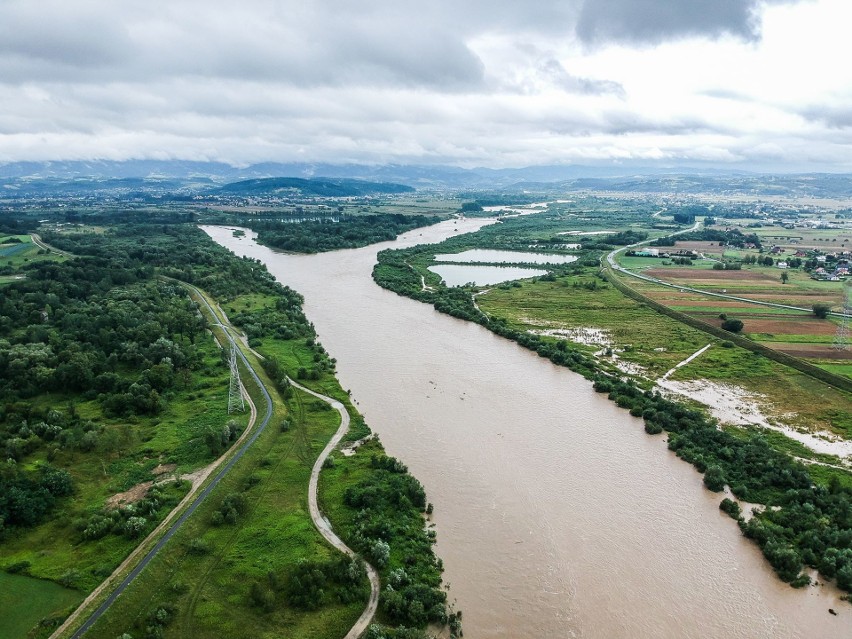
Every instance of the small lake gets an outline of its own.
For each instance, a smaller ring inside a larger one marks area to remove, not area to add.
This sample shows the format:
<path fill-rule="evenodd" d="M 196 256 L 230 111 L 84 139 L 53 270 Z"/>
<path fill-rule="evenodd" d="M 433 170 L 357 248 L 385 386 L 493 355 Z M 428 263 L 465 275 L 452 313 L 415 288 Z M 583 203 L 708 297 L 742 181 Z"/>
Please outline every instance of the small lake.
<path fill-rule="evenodd" d="M 514 280 L 539 276 L 547 274 L 546 270 L 506 266 L 494 266 L 450 264 L 428 266 L 429 270 L 441 276 L 447 286 L 460 286 L 472 282 L 477 285 L 492 285 Z"/>
<path fill-rule="evenodd" d="M 510 264 L 523 263 L 546 264 L 567 264 L 577 260 L 578 256 L 536 253 L 487 249 L 472 249 L 460 253 L 452 254 L 440 254 L 435 256 L 435 260 L 441 262 L 488 263 L 505 263 Z"/>

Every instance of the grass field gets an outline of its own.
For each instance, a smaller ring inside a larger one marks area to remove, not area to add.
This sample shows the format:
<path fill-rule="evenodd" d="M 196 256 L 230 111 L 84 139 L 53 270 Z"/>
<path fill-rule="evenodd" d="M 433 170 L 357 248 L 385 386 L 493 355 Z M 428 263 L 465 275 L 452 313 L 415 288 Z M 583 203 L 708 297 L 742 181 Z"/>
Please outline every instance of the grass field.
<path fill-rule="evenodd" d="M 7 276 L 19 271 L 26 264 L 44 261 L 60 261 L 67 259 L 61 255 L 42 249 L 32 242 L 32 238 L 28 235 L 8 235 L 0 237 L 0 266 L 6 269 Z"/>
<path fill-rule="evenodd" d="M 0 637 L 7 639 L 25 637 L 42 619 L 65 616 L 70 608 L 82 601 L 83 597 L 82 593 L 61 586 L 52 582 L 33 578 L 23 575 L 16 575 L 0 572 Z"/>
<path fill-rule="evenodd" d="M 110 419 L 105 417 L 96 401 L 80 403 L 75 408 L 81 416 L 104 424 L 105 430 L 100 436 L 100 446 L 90 453 L 78 451 L 58 451 L 53 462 L 71 471 L 76 491 L 49 520 L 34 528 L 20 531 L 12 538 L 5 540 L 0 553 L 2 564 L 24 561 L 31 562 L 30 573 L 37 577 L 56 580 L 73 572 L 75 587 L 87 592 L 99 584 L 139 542 L 112 534 L 98 540 L 83 541 L 78 524 L 101 510 L 109 497 L 142 482 L 154 480 L 153 469 L 160 464 L 176 464 L 176 473 L 191 472 L 215 458 L 202 442 L 202 433 L 209 427 L 221 428 L 232 417 L 227 414 L 228 371 L 221 363 L 219 350 L 210 338 L 197 345 L 204 356 L 204 365 L 197 375 L 192 387 L 176 394 L 161 414 L 153 418 Z M 34 403 L 52 406 L 65 406 L 70 398 L 55 395 L 37 398 Z M 187 488 L 168 483 L 165 488 L 171 497 L 180 498 Z M 27 460 L 28 465 L 46 461 L 48 452 L 43 449 Z M 168 509 L 162 509 L 149 522 L 150 528 L 165 515 Z M 244 427 L 248 417 L 236 416 L 237 423 Z"/>
<path fill-rule="evenodd" d="M 743 334 L 764 345 L 809 361 L 831 372 L 847 375 L 848 369 L 843 363 L 849 360 L 849 352 L 832 349 L 838 325 L 836 316 L 818 320 L 811 312 L 769 307 L 742 301 L 723 299 L 630 278 L 629 285 L 655 301 L 719 327 L 722 322 L 721 316 L 743 320 Z M 764 302 L 787 304 L 810 310 L 815 303 L 826 303 L 837 308 L 842 304 L 843 290 L 837 283 L 813 281 L 800 273 L 791 272 L 790 283 L 785 285 L 771 278 L 765 268 L 745 271 L 710 271 L 704 279 L 684 277 L 676 269 L 659 269 L 647 273 L 669 282 Z"/>

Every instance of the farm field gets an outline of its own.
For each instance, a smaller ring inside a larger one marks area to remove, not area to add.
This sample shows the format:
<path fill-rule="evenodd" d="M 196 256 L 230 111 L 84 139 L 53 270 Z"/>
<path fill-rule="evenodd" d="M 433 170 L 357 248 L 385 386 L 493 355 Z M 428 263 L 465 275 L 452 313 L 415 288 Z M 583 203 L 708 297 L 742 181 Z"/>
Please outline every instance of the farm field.
<path fill-rule="evenodd" d="M 0 608 L 3 612 L 0 616 L 0 637 L 25 637 L 30 630 L 43 619 L 67 614 L 69 608 L 79 603 L 83 597 L 81 593 L 46 580 L 37 579 L 23 575 L 0 572 Z"/>
<path fill-rule="evenodd" d="M 757 342 L 785 353 L 804 359 L 833 372 L 845 371 L 845 366 L 838 369 L 833 365 L 852 359 L 852 350 L 840 350 L 833 347 L 838 328 L 838 320 L 835 316 L 819 320 L 812 312 L 770 307 L 742 301 L 724 299 L 658 285 L 647 281 L 630 279 L 629 285 L 655 301 L 711 324 L 721 326 L 726 317 L 743 321 L 742 333 Z M 842 307 L 843 291 L 835 283 L 806 281 L 795 287 L 793 277 L 788 285 L 774 281 L 767 274 L 756 271 L 710 271 L 704 274 L 676 269 L 657 269 L 645 272 L 651 276 L 672 283 L 764 302 L 789 305 L 811 310 L 814 304 L 827 304 L 836 310 Z M 835 284 L 832 290 L 825 284 Z"/>
<path fill-rule="evenodd" d="M 734 385 L 751 395 L 766 415 L 806 431 L 824 430 L 848 437 L 852 436 L 852 421 L 849 416 L 850 398 L 848 394 L 778 363 L 730 344 L 723 348 L 720 340 L 659 313 L 645 305 L 625 296 L 611 285 L 598 280 L 593 269 L 587 269 L 583 274 L 558 277 L 554 281 L 536 280 L 517 285 L 504 285 L 492 288 L 476 297 L 479 308 L 490 316 L 505 318 L 512 328 L 587 343 L 586 350 L 597 353 L 601 365 L 610 370 L 625 371 L 641 380 L 655 382 L 678 364 L 709 343 L 715 346 L 671 375 L 671 379 L 682 381 L 709 380 L 715 383 Z M 684 295 L 673 289 L 656 287 L 666 293 Z M 606 354 L 610 348 L 616 357 Z M 631 286 L 639 281 L 631 279 Z"/>
<path fill-rule="evenodd" d="M 8 276 L 20 270 L 25 264 L 46 261 L 65 260 L 63 256 L 48 251 L 37 246 L 29 235 L 0 235 L 0 271 Z"/>

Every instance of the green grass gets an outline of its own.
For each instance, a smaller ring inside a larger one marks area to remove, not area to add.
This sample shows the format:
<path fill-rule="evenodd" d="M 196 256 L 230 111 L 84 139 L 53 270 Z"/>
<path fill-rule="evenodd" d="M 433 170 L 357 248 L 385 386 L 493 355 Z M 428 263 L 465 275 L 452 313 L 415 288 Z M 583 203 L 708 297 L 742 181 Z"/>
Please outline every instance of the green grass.
<path fill-rule="evenodd" d="M 826 485 L 830 485 L 832 481 L 837 481 L 839 484 L 847 489 L 852 489 L 852 473 L 841 469 L 827 467 L 811 463 L 808 467 L 808 472 L 815 483 Z"/>
<path fill-rule="evenodd" d="M 78 604 L 84 598 L 80 592 L 66 588 L 54 583 L 18 574 L 14 575 L 0 572 L 0 637 L 7 639 L 22 639 L 28 636 L 29 631 L 43 619 L 60 616 L 65 616 L 70 608 Z"/>
<path fill-rule="evenodd" d="M 695 259 L 692 265 L 681 265 L 673 263 L 671 258 L 664 258 L 625 256 L 619 253 L 617 261 L 621 266 L 630 270 L 639 270 L 665 268 L 670 269 L 701 270 L 710 270 L 715 262 L 710 260 Z"/>
<path fill-rule="evenodd" d="M 611 285 L 598 279 L 590 271 L 584 274 L 559 277 L 555 282 L 537 281 L 523 284 L 521 288 L 492 288 L 488 294 L 477 296 L 477 303 L 485 313 L 508 320 L 509 324 L 519 330 L 592 327 L 606 330 L 617 349 L 627 349 L 622 358 L 646 367 L 650 376 L 659 376 L 710 341 L 703 333 L 660 314 L 649 307 L 626 297 Z"/>
<path fill-rule="evenodd" d="M 87 592 L 96 587 L 139 542 L 111 534 L 97 541 L 83 541 L 75 523 L 102 509 L 108 497 L 154 477 L 150 471 L 159 464 L 177 463 L 179 472 L 189 472 L 212 461 L 214 456 L 202 442 L 201 435 L 207 427 L 221 428 L 232 416 L 227 416 L 227 395 L 228 371 L 221 363 L 218 349 L 210 338 L 198 344 L 204 358 L 202 369 L 197 372 L 191 386 L 172 397 L 163 412 L 156 417 L 106 418 L 96 401 L 83 402 L 74 406 L 80 415 L 104 425 L 99 447 L 90 453 L 75 451 L 58 451 L 53 463 L 70 471 L 74 480 L 75 493 L 61 502 L 53 516 L 34 528 L 18 531 L 0 546 L 0 562 L 28 560 L 32 563 L 30 573 L 37 577 L 54 580 L 73 569 L 80 574 L 75 586 Z M 72 397 L 52 395 L 32 399 L 34 405 L 65 407 Z M 27 458 L 26 464 L 47 461 L 47 450 L 43 449 Z M 169 488 L 175 498 L 182 497 L 186 488 Z M 248 416 L 236 416 L 237 423 L 244 429 Z M 169 509 L 162 509 L 156 519 L 163 518 Z"/>
<path fill-rule="evenodd" d="M 823 360 L 811 360 L 814 364 L 827 371 L 835 374 L 849 376 L 847 377 L 852 377 L 852 363 L 828 363 Z"/>
<path fill-rule="evenodd" d="M 363 604 L 329 605 L 311 613 L 287 607 L 279 592 L 274 609 L 266 613 L 250 604 L 251 583 L 264 582 L 271 571 L 283 579 L 300 558 L 324 559 L 334 553 L 311 524 L 306 503 L 308 477 L 315 458 L 338 424 L 338 415 L 318 400 L 294 392 L 287 409 L 277 396 L 272 421 L 258 440 L 164 550 L 92 630 L 89 636 L 112 638 L 126 631 L 135 636 L 145 625 L 145 615 L 162 602 L 172 601 L 179 609 L 168 630 L 171 636 L 204 637 L 329 637 L 342 636 L 361 612 Z M 211 519 L 226 494 L 245 491 L 249 510 L 234 524 L 212 525 Z M 200 556 L 187 552 L 192 539 L 203 539 L 210 552 Z M 286 417 L 291 423 L 290 429 L 283 433 L 279 426 Z M 259 401 L 259 390 L 249 381 L 252 394 Z"/>
<path fill-rule="evenodd" d="M 833 343 L 834 335 L 808 335 L 786 334 L 755 333 L 747 335 L 752 339 L 770 345 L 774 343 L 819 344 L 829 344 Z"/>
<path fill-rule="evenodd" d="M 671 304 L 665 304 L 671 308 L 686 313 L 709 313 L 718 316 L 718 314 L 723 313 L 730 317 L 734 317 L 738 315 L 756 315 L 787 316 L 780 319 L 807 319 L 812 315 L 788 309 L 770 307 L 756 304 L 752 306 L 734 307 L 736 308 L 709 305 Z"/>
<path fill-rule="evenodd" d="M 58 254 L 40 248 L 33 243 L 30 235 L 17 235 L 15 236 L 0 236 L 0 267 L 6 267 L 10 269 L 14 272 L 19 270 L 26 264 L 44 261 L 63 261 L 67 258 Z M 18 238 L 22 243 L 14 243 L 10 244 L 6 243 L 10 237 Z"/>

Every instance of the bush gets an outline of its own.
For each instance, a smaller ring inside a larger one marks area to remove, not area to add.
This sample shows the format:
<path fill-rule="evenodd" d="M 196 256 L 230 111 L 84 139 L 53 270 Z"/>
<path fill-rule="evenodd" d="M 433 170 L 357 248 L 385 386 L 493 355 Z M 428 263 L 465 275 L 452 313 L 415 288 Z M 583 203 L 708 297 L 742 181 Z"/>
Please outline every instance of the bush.
<path fill-rule="evenodd" d="M 189 554 L 198 555 L 198 556 L 208 554 L 210 551 L 210 545 L 203 539 L 199 538 L 195 538 L 191 540 L 188 549 Z"/>
<path fill-rule="evenodd" d="M 830 310 L 830 305 L 823 303 L 816 303 L 812 305 L 813 313 L 817 318 L 824 319 L 828 317 Z"/>
<path fill-rule="evenodd" d="M 737 319 L 730 318 L 723 321 L 721 327 L 721 328 L 725 330 L 733 333 L 737 333 L 742 330 L 744 325 L 741 320 Z"/>
<path fill-rule="evenodd" d="M 710 490 L 714 492 L 719 492 L 723 490 L 726 482 L 725 483 L 724 473 L 721 467 L 716 465 L 708 466 L 703 479 L 705 486 Z"/>
<path fill-rule="evenodd" d="M 647 421 L 644 428 L 647 434 L 655 435 L 661 433 L 663 429 L 658 423 L 649 421 Z"/>
<path fill-rule="evenodd" d="M 22 573 L 30 567 L 31 563 L 28 561 L 24 560 L 9 565 L 5 567 L 5 571 L 10 574 L 15 574 Z"/>
<path fill-rule="evenodd" d="M 143 517 L 136 516 L 132 516 L 124 523 L 124 532 L 127 537 L 132 538 L 138 537 L 144 530 L 147 524 L 147 520 Z"/>
<path fill-rule="evenodd" d="M 719 508 L 724 512 L 734 519 L 738 519 L 741 514 L 741 509 L 738 503 L 728 498 L 724 498 L 720 503 Z"/>

